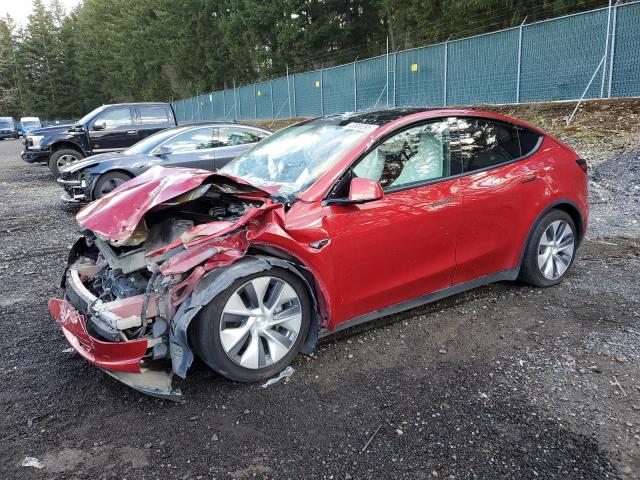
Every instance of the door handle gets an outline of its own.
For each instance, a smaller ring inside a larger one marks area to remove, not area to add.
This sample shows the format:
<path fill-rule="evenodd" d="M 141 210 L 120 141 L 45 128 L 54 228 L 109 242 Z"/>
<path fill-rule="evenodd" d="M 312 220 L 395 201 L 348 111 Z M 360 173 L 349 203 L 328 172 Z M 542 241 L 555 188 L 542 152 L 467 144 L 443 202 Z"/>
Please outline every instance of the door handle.
<path fill-rule="evenodd" d="M 448 197 L 441 200 L 437 201 L 432 204 L 433 207 L 436 207 L 446 205 L 452 203 L 452 201 L 453 201 L 451 197 Z"/>
<path fill-rule="evenodd" d="M 522 184 L 530 183 L 535 181 L 538 179 L 537 175 L 533 174 L 534 175 L 529 175 L 527 176 L 522 180 L 521 181 Z"/>
<path fill-rule="evenodd" d="M 133 135 L 137 134 L 137 130 L 128 130 L 125 132 L 129 135 Z"/>

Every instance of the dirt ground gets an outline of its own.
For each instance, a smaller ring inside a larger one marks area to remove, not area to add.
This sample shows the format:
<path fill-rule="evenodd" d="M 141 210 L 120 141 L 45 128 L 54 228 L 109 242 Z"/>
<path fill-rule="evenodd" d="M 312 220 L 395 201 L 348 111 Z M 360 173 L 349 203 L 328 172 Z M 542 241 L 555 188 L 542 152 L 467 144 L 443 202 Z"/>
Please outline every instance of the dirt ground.
<path fill-rule="evenodd" d="M 591 217 L 599 219 L 580 250 L 571 274 L 561 286 L 540 290 L 514 283 L 494 284 L 324 339 L 313 357 L 298 357 L 293 377 L 264 389 L 258 384 L 237 384 L 220 377 L 197 363 L 186 381 L 175 382 L 185 394 L 182 404 L 144 397 L 73 355 L 46 307 L 47 298 L 60 294 L 58 285 L 68 249 L 77 236 L 73 210 L 58 201 L 62 191 L 44 166 L 26 164 L 19 159 L 20 142 L 0 142 L 0 370 L 0 478 L 9 479 L 210 479 L 285 478 L 351 479 L 365 478 L 466 479 L 640 479 L 640 252 L 638 226 L 640 140 L 618 130 L 606 142 L 594 129 L 593 136 L 560 131 L 589 159 L 596 196 Z M 42 468 L 20 466 L 26 457 L 35 457 Z"/>

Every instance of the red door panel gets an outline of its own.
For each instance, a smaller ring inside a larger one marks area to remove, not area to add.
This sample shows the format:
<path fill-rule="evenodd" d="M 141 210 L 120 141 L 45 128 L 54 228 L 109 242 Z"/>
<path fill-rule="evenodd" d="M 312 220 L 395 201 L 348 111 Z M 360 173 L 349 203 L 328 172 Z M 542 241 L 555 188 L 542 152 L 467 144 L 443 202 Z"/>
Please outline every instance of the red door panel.
<path fill-rule="evenodd" d="M 517 267 L 523 245 L 529 230 L 548 193 L 548 181 L 543 151 L 527 159 L 460 178 L 460 188 L 462 199 L 462 214 L 464 218 L 457 237 L 457 268 L 454 283 L 459 284 L 490 274 Z"/>
<path fill-rule="evenodd" d="M 455 267 L 455 236 L 459 221 L 460 196 L 457 179 L 442 182 L 397 192 L 388 193 L 380 200 L 358 205 L 332 205 L 328 221 L 331 237 L 331 252 L 334 268 L 334 277 L 339 284 L 338 293 L 330 328 L 349 319 L 445 288 L 452 284 Z"/>

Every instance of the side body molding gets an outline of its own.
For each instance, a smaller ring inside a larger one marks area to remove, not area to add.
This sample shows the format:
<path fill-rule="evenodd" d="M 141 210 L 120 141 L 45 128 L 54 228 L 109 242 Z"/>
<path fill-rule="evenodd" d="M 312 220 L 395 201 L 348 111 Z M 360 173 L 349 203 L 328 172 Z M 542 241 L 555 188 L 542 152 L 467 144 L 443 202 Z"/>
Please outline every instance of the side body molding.
<path fill-rule="evenodd" d="M 313 305 L 309 332 L 305 343 L 302 349 L 303 353 L 311 353 L 314 349 L 318 339 L 318 328 L 319 322 L 317 310 L 317 303 L 313 290 L 306 279 L 297 266 L 285 260 L 273 257 L 261 256 L 247 256 L 228 266 L 215 269 L 203 277 L 191 296 L 181 304 L 171 324 L 169 336 L 170 352 L 173 372 L 184 379 L 188 369 L 193 361 L 194 356 L 188 342 L 188 330 L 191 322 L 201 309 L 232 284 L 237 278 L 256 273 L 270 270 L 275 267 L 285 268 L 299 277 L 306 287 Z"/>

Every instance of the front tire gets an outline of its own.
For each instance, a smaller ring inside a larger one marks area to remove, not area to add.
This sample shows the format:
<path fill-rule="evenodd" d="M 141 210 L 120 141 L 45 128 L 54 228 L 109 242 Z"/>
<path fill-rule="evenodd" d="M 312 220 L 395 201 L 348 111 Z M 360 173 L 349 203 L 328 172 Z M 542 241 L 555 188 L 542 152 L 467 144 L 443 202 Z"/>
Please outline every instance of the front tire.
<path fill-rule="evenodd" d="M 133 177 L 123 172 L 111 172 L 101 175 L 96 182 L 92 192 L 92 200 L 96 200 L 106 195 Z"/>
<path fill-rule="evenodd" d="M 48 161 L 48 165 L 50 170 L 54 176 L 58 177 L 60 174 L 60 170 L 65 166 L 78 161 L 85 158 L 84 154 L 76 150 L 72 149 L 60 149 L 53 152 L 50 156 Z"/>
<path fill-rule="evenodd" d="M 296 275 L 282 268 L 274 268 L 268 271 L 248 275 L 235 280 L 229 287 L 203 308 L 197 320 L 196 328 L 191 337 L 196 351 L 202 360 L 215 371 L 232 380 L 244 382 L 253 382 L 273 376 L 285 368 L 301 350 L 308 332 L 311 318 L 311 303 L 305 285 Z"/>
<path fill-rule="evenodd" d="M 577 246 L 577 237 L 575 224 L 570 215 L 561 210 L 553 209 L 544 216 L 536 226 L 526 248 L 521 268 L 519 279 L 524 282 L 537 287 L 546 287 L 558 284 L 563 280 L 573 263 Z"/>

